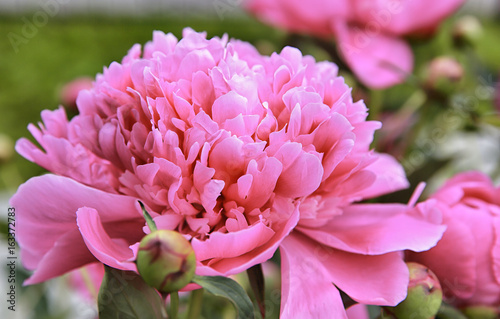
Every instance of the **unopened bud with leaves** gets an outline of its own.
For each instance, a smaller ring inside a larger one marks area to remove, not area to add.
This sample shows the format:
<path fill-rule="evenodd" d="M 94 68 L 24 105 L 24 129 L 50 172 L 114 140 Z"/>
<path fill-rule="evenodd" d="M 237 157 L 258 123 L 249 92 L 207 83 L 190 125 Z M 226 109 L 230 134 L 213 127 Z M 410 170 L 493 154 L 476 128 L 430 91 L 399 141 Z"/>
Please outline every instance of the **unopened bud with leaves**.
<path fill-rule="evenodd" d="M 395 307 L 386 307 L 385 310 L 393 314 L 399 319 L 427 319 L 434 318 L 440 308 L 442 301 L 442 290 L 439 282 L 436 276 L 431 270 L 424 266 L 417 263 L 409 262 L 407 264 L 409 271 L 410 277 L 407 298 Z"/>
<path fill-rule="evenodd" d="M 193 278 L 196 266 L 196 260 L 194 251 L 190 243 L 179 232 L 168 230 L 154 231 L 143 238 L 140 243 L 136 263 L 138 271 L 145 282 L 159 291 L 165 293 L 177 291 L 185 287 Z"/>
<path fill-rule="evenodd" d="M 462 65 L 454 58 L 450 56 L 441 56 L 435 58 L 428 64 L 425 75 L 425 85 L 429 90 L 445 93 L 447 94 L 455 90 L 457 86 L 463 78 L 465 72 Z"/>

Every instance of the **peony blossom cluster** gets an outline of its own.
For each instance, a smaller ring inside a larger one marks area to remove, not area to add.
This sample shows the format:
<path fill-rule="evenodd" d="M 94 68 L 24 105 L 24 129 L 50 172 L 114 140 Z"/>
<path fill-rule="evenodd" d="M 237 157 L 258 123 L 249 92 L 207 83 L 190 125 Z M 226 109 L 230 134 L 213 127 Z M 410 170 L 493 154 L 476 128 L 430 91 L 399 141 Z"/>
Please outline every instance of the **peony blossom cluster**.
<path fill-rule="evenodd" d="M 232 275 L 268 260 L 280 246 L 282 261 L 282 315 L 286 318 L 306 314 L 320 318 L 337 312 L 339 318 L 346 316 L 338 288 L 355 300 L 367 304 L 394 305 L 405 298 L 409 272 L 402 259 L 401 250 L 423 251 L 435 245 L 445 229 L 434 222 L 441 217 L 431 201 L 418 204 L 352 204 L 359 201 L 409 186 L 402 168 L 392 157 L 369 150 L 374 132 L 381 123 L 366 120 L 368 110 L 362 101 L 353 102 L 349 88 L 338 75 L 336 64 L 316 61 L 290 46 L 270 56 L 261 56 L 252 45 L 225 37 L 208 39 L 205 34 L 185 28 L 182 39 L 158 31 L 143 48 L 135 44 L 120 63 L 113 63 L 97 77 L 91 89 L 80 92 L 77 99 L 79 114 L 69 121 L 63 109 L 42 112 L 42 124 L 28 128 L 40 146 L 26 139 L 17 142 L 17 152 L 53 173 L 33 178 L 21 186 L 10 202 L 18 213 L 18 236 L 24 265 L 35 272 L 25 283 L 32 284 L 44 281 L 85 265 L 99 262 L 118 269 L 136 271 L 135 262 L 139 241 L 149 232 L 137 201 L 144 203 L 159 228 L 177 231 L 190 241 L 196 255 L 198 275 Z"/>
<path fill-rule="evenodd" d="M 333 37 L 337 40 L 338 49 L 343 58 L 362 83 L 373 88 L 385 88 L 400 83 L 411 73 L 413 66 L 413 55 L 409 46 L 402 37 L 409 35 L 430 33 L 436 28 L 439 22 L 455 11 L 459 6 L 463 4 L 464 0 L 445 0 L 437 2 L 430 0 L 411 1 L 405 0 L 384 0 L 380 1 L 364 0 L 343 0 L 339 1 L 317 0 L 310 1 L 292 0 L 246 0 L 244 4 L 246 9 L 265 22 L 285 29 L 292 32 L 306 33 L 325 38 Z"/>
<path fill-rule="evenodd" d="M 500 188 L 494 187 L 488 176 L 478 172 L 466 172 L 457 175 L 446 182 L 447 183 L 430 198 L 438 202 L 438 206 L 443 214 L 443 221 L 447 228 L 442 238 L 435 247 L 425 252 L 408 254 L 408 259 L 428 266 L 439 277 L 447 302 L 460 307 L 469 306 L 498 306 L 500 302 L 500 202 L 499 198 Z"/>

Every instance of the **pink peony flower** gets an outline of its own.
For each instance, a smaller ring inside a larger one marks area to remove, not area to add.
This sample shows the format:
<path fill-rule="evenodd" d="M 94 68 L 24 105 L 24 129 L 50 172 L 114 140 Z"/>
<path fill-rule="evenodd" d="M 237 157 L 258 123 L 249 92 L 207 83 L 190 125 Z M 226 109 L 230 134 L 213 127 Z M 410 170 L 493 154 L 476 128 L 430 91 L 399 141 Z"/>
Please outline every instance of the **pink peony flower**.
<path fill-rule="evenodd" d="M 457 306 L 492 305 L 496 306 L 500 305 L 500 202 L 499 198 L 500 188 L 494 186 L 489 178 L 480 172 L 465 172 L 457 175 L 446 182 L 431 198 L 437 201 L 443 216 L 444 223 L 448 227 L 442 239 L 436 246 L 428 251 L 420 253 L 408 253 L 408 259 L 428 266 L 438 277 L 441 283 L 446 301 Z"/>
<path fill-rule="evenodd" d="M 353 102 L 348 87 L 337 74 L 337 66 L 327 62 L 316 63 L 313 58 L 289 47 L 268 57 L 262 56 L 250 44 L 225 38 L 207 40 L 205 35 L 186 28 L 180 42 L 171 34 L 156 32 L 142 52 L 139 45 L 134 46 L 120 64 L 113 63 L 98 76 L 92 89 L 79 94 L 77 102 L 80 114 L 68 121 L 63 109 L 42 112 L 43 125 L 28 127 L 43 151 L 25 138 L 17 142 L 17 152 L 54 173 L 33 178 L 20 187 L 11 202 L 18 212 L 18 236 L 24 265 L 35 272 L 25 283 L 38 283 L 97 260 L 117 269 L 137 271 L 134 262 L 139 241 L 148 231 L 137 200 L 146 204 L 159 229 L 177 230 L 190 240 L 196 254 L 198 275 L 232 275 L 268 260 L 281 246 L 283 295 L 282 312 L 285 317 L 308 313 L 317 318 L 336 310 L 342 318 L 345 314 L 338 290 L 332 283 L 362 303 L 395 304 L 404 298 L 408 281 L 408 271 L 398 251 L 405 249 L 420 251 L 432 247 L 442 235 L 443 228 L 427 221 L 427 205 L 349 205 L 354 202 L 408 186 L 401 166 L 391 157 L 370 151 L 369 146 L 380 123 L 366 121 L 367 109 L 363 102 Z"/>
<path fill-rule="evenodd" d="M 402 82 L 412 72 L 413 64 L 413 56 L 409 46 L 402 37 L 409 34 L 422 33 L 427 33 L 435 28 L 439 22 L 456 10 L 465 0 L 448 0 L 436 2 L 431 0 L 411 1 L 390 0 L 374 1 L 370 0 L 340 1 L 315 0 L 311 1 L 289 0 L 246 0 L 245 7 L 264 22 L 283 28 L 292 32 L 307 33 L 322 37 L 336 37 L 339 51 L 343 58 L 362 83 L 373 88 L 385 88 Z"/>

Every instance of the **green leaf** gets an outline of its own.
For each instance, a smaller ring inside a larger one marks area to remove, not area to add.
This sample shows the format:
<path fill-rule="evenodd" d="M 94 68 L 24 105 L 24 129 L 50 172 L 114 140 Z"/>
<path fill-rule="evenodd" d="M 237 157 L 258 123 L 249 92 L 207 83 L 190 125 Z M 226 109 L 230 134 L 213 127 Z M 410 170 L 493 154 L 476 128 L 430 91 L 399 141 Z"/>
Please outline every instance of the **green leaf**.
<path fill-rule="evenodd" d="M 264 319 L 265 317 L 265 285 L 263 272 L 261 263 L 247 269 L 247 273 L 252 290 L 254 294 L 261 314 Z"/>
<path fill-rule="evenodd" d="M 147 224 L 151 231 L 152 232 L 157 230 L 157 227 L 153 219 L 149 213 L 145 208 L 144 204 L 140 201 L 139 202 L 139 203 L 142 209 L 144 217 L 147 223 Z"/>
<path fill-rule="evenodd" d="M 211 293 L 217 296 L 223 297 L 231 301 L 235 307 L 238 313 L 237 319 L 254 319 L 254 310 L 252 302 L 243 288 L 235 281 L 229 278 L 221 276 L 199 276 L 195 275 L 193 282 L 199 285 Z"/>
<path fill-rule="evenodd" d="M 167 318 L 164 302 L 157 291 L 145 283 L 140 276 L 134 272 L 128 271 L 123 271 L 105 266 L 105 275 L 99 292 L 98 299 L 99 319 L 137 319 L 141 318 L 162 319 Z"/>

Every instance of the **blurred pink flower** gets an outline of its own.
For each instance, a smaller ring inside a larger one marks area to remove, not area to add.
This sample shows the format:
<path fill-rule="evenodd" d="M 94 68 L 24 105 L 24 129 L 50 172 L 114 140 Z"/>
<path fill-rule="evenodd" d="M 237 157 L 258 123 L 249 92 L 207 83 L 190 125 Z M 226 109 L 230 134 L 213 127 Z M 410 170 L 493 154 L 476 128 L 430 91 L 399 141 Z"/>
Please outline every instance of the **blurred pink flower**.
<path fill-rule="evenodd" d="M 416 1 L 382 0 L 378 1 L 368 0 L 357 0 L 353 1 L 345 0 L 336 1 L 318 0 L 307 1 L 295 0 L 245 0 L 245 7 L 263 21 L 272 25 L 283 28 L 292 32 L 307 33 L 322 37 L 336 37 L 338 49 L 343 58 L 362 83 L 373 88 L 385 88 L 402 82 L 413 70 L 413 56 L 409 46 L 403 39 L 403 35 L 429 33 L 445 18 L 453 12 L 462 4 L 465 0 L 448 0 L 438 1 L 426 0 Z"/>
<path fill-rule="evenodd" d="M 412 108 L 406 107 L 408 108 L 401 108 L 396 112 L 385 112 L 379 115 L 380 119 L 384 124 L 382 128 L 378 132 L 378 138 L 376 144 L 376 148 L 380 151 L 386 152 L 396 157 L 403 157 L 406 150 L 411 142 L 409 138 L 407 138 L 417 119 L 417 115 Z"/>
<path fill-rule="evenodd" d="M 232 275 L 268 260 L 281 244 L 282 261 L 282 314 L 289 317 L 307 313 L 319 318 L 336 310 L 343 318 L 345 313 L 337 286 L 359 302 L 394 305 L 404 298 L 408 281 L 408 271 L 398 251 L 406 249 L 425 250 L 437 243 L 443 230 L 421 216 L 422 209 L 403 205 L 349 205 L 353 202 L 408 187 L 402 167 L 391 157 L 370 151 L 369 146 L 380 123 L 366 120 L 368 108 L 361 102 L 353 103 L 349 88 L 337 74 L 337 66 L 327 62 L 320 63 L 289 46 L 279 54 L 263 57 L 248 43 L 220 38 L 205 39 L 206 35 L 186 28 L 180 42 L 171 34 L 156 32 L 142 52 L 139 45 L 134 46 L 120 64 L 113 63 L 98 76 L 92 89 L 79 94 L 77 101 L 80 114 L 68 121 L 63 109 L 42 112 L 43 125 L 28 127 L 44 152 L 25 138 L 17 142 L 17 151 L 28 159 L 55 173 L 33 178 L 20 187 L 11 202 L 18 212 L 18 235 L 24 266 L 35 271 L 26 283 L 38 283 L 97 260 L 112 267 L 134 271 L 138 242 L 148 231 L 137 201 L 145 203 L 159 228 L 177 230 L 191 241 L 197 258 L 199 275 Z"/>
<path fill-rule="evenodd" d="M 77 109 L 76 101 L 79 93 L 82 89 L 83 90 L 91 89 L 93 84 L 93 79 L 88 77 L 81 77 L 71 81 L 64 85 L 61 90 L 60 97 L 63 105 L 71 109 Z"/>
<path fill-rule="evenodd" d="M 420 253 L 408 253 L 408 259 L 428 266 L 439 278 L 447 301 L 457 306 L 484 305 L 499 306 L 500 300 L 500 188 L 494 186 L 489 178 L 480 172 L 465 172 L 457 175 L 451 179 L 430 198 L 438 201 L 438 205 L 443 213 L 443 220 L 447 227 L 442 239 L 436 246 L 428 251 Z"/>

